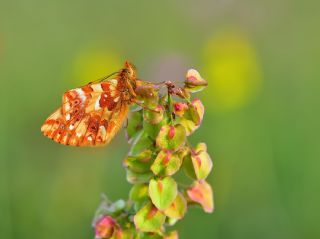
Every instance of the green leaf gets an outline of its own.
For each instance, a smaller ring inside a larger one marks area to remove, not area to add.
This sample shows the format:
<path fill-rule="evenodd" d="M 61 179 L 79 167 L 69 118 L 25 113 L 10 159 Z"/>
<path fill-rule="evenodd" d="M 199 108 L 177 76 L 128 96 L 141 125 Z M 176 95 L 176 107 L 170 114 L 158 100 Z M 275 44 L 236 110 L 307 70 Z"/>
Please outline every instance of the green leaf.
<path fill-rule="evenodd" d="M 162 126 L 158 135 L 156 139 L 156 144 L 159 148 L 164 149 L 172 150 L 176 150 L 180 147 L 185 143 L 186 136 L 186 132 L 184 127 L 182 125 L 178 124 L 174 126 L 168 125 L 166 125 Z"/>
<path fill-rule="evenodd" d="M 133 201 L 142 201 L 140 200 L 148 199 L 149 196 L 148 191 L 148 185 L 146 184 L 135 184 L 131 189 L 129 194 L 129 198 Z"/>
<path fill-rule="evenodd" d="M 143 128 L 144 130 L 148 135 L 151 139 L 155 140 L 162 126 L 168 124 L 168 119 L 167 114 L 163 114 L 163 118 L 162 119 L 159 123 L 155 124 L 148 123 L 148 122 L 144 120 L 143 123 Z"/>
<path fill-rule="evenodd" d="M 137 184 L 149 182 L 149 181 L 153 176 L 152 172 L 140 173 L 133 172 L 132 170 L 128 169 L 126 169 L 126 173 L 127 181 L 132 184 Z"/>
<path fill-rule="evenodd" d="M 174 218 L 167 217 L 166 220 L 166 224 L 169 224 L 167 225 L 172 226 L 176 224 L 179 220 Z"/>
<path fill-rule="evenodd" d="M 134 140 L 132 144 L 132 146 L 129 152 L 129 155 L 133 155 L 131 156 L 137 155 L 144 150 L 148 149 L 152 149 L 153 147 L 154 142 L 152 140 L 145 131 L 140 131 L 136 138 Z"/>
<path fill-rule="evenodd" d="M 131 170 L 137 173 L 144 173 L 150 171 L 150 166 L 151 166 L 153 162 L 152 155 L 152 151 L 150 150 L 145 150 L 136 156 L 129 156 L 125 159 L 124 164 L 124 166 L 128 167 Z"/>
<path fill-rule="evenodd" d="M 151 110 L 145 109 L 143 111 L 143 117 L 144 121 L 145 121 L 153 125 L 157 124 L 161 122 L 164 116 L 164 107 L 160 105 L 157 106 L 157 107 Z"/>
<path fill-rule="evenodd" d="M 138 211 L 138 212 L 134 217 L 134 223 L 137 229 L 142 231 L 143 232 L 158 232 L 165 221 L 165 215 L 156 208 L 152 203 L 148 203 L 148 204 Z"/>
<path fill-rule="evenodd" d="M 194 107 L 195 111 L 192 112 L 192 114 L 196 114 L 196 116 L 193 116 L 194 121 L 198 127 L 199 127 L 203 119 L 204 113 L 204 107 L 202 103 L 199 99 L 196 99 L 191 102 L 191 103 Z"/>
<path fill-rule="evenodd" d="M 188 104 L 188 109 L 186 110 L 184 110 L 184 112 L 182 116 L 177 118 L 177 123 L 178 123 L 184 126 L 186 130 L 186 135 L 188 136 L 194 132 L 200 125 L 202 121 L 204 113 L 204 107 L 201 101 L 197 99 Z M 181 112 L 178 113 L 182 114 Z"/>
<path fill-rule="evenodd" d="M 183 168 L 186 175 L 192 179 L 197 179 L 194 168 L 193 163 L 191 158 L 191 154 L 189 153 L 184 159 L 183 164 Z"/>
<path fill-rule="evenodd" d="M 149 185 L 149 195 L 154 205 L 160 210 L 164 210 L 166 209 L 172 204 L 176 197 L 178 192 L 177 188 L 177 184 L 173 178 L 170 177 L 166 177 L 162 179 L 151 179 Z"/>
<path fill-rule="evenodd" d="M 191 200 L 192 201 L 199 203 L 201 205 L 205 212 L 209 213 L 213 212 L 214 208 L 213 198 L 213 194 L 211 186 L 205 181 L 203 180 L 199 181 L 195 181 L 190 189 L 187 190 L 187 193 L 189 197 Z"/>
<path fill-rule="evenodd" d="M 196 148 L 192 153 L 191 151 L 191 158 L 193 165 L 193 166 L 197 179 L 204 179 L 208 176 L 212 169 L 212 161 L 209 155 L 206 151 L 206 145 L 203 143 L 199 143 Z"/>
<path fill-rule="evenodd" d="M 143 121 L 142 110 L 139 111 L 131 112 L 130 111 L 128 123 L 126 130 L 126 133 L 128 142 L 131 142 L 137 135 L 142 129 L 143 125 L 142 124 Z"/>
<path fill-rule="evenodd" d="M 187 203 L 184 197 L 181 193 L 178 193 L 176 198 L 170 206 L 170 207 L 165 210 L 164 213 L 167 216 L 171 218 L 178 219 L 182 219 L 185 214 L 187 210 Z"/>
<path fill-rule="evenodd" d="M 163 150 L 158 153 L 158 154 L 154 162 L 151 167 L 151 169 L 155 175 L 170 176 L 177 172 L 179 170 L 182 163 L 182 158 L 181 158 L 179 153 L 178 152 L 174 153 L 168 150 Z"/>
<path fill-rule="evenodd" d="M 129 196 L 130 200 L 132 200 L 135 204 L 134 203 L 134 208 L 137 212 L 149 199 L 148 186 L 147 184 L 135 184 L 130 191 Z"/>

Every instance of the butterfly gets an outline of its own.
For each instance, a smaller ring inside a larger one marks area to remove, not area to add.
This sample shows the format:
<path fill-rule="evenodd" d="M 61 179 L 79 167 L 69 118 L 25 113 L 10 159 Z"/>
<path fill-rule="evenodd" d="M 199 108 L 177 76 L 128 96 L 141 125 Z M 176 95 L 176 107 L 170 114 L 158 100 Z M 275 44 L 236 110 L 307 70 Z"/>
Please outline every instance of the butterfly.
<path fill-rule="evenodd" d="M 128 114 L 129 109 L 129 105 L 135 102 L 137 95 L 135 90 L 141 81 L 136 78 L 136 69 L 132 63 L 125 62 L 124 68 L 118 72 L 115 78 L 109 79 L 105 78 L 96 82 L 91 82 L 84 86 L 67 91 L 63 94 L 61 107 L 54 111 L 52 115 L 47 118 L 41 128 L 43 134 L 54 141 L 64 145 L 77 146 L 93 146 L 106 145 L 114 137 L 121 127 Z"/>

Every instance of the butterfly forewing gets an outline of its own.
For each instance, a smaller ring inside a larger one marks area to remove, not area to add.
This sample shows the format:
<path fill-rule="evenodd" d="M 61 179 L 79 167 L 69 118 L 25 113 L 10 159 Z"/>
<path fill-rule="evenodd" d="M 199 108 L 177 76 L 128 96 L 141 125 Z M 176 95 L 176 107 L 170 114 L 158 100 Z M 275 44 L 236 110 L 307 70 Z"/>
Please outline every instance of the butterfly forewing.
<path fill-rule="evenodd" d="M 99 83 L 89 84 L 85 86 L 67 91 L 63 96 L 62 103 L 62 107 L 56 110 L 45 122 L 41 129 L 42 132 L 48 137 L 61 144 L 77 146 L 98 145 L 103 145 L 108 143 L 114 136 L 120 128 L 128 112 L 128 103 L 121 99 L 120 89 L 123 87 L 118 79 L 113 79 Z"/>

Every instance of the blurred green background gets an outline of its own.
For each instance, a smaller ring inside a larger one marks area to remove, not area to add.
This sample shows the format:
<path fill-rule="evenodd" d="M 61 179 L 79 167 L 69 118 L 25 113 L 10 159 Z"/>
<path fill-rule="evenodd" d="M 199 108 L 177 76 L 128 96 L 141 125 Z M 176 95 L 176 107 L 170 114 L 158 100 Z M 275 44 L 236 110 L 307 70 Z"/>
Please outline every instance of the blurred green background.
<path fill-rule="evenodd" d="M 125 172 L 121 164 L 129 147 L 126 142 L 123 131 L 105 148 L 71 148 L 56 144 L 41 135 L 40 126 L 49 114 L 60 105 L 62 92 L 120 69 L 125 59 L 132 61 L 138 68 L 140 77 L 149 81 L 172 80 L 183 81 L 187 68 L 195 67 L 209 83 L 209 87 L 197 97 L 203 99 L 206 109 L 203 125 L 192 137 L 192 142 L 205 141 L 214 160 L 214 170 L 209 179 L 214 188 L 216 208 L 214 214 L 205 214 L 201 209 L 193 208 L 177 225 L 182 239 L 201 238 L 244 238 L 248 239 L 281 238 L 320 238 L 320 180 L 319 111 L 320 61 L 319 2 L 292 0 L 237 1 L 233 0 L 119 1 L 112 0 L 87 1 L 81 0 L 61 1 L 20 0 L 16 1 L 0 1 L 0 77 L 1 81 L 0 154 L 0 238 L 13 239 L 44 238 L 48 239 L 93 238 L 91 220 L 100 200 L 101 193 L 106 193 L 110 199 L 126 198 L 130 186 L 125 179 Z"/>

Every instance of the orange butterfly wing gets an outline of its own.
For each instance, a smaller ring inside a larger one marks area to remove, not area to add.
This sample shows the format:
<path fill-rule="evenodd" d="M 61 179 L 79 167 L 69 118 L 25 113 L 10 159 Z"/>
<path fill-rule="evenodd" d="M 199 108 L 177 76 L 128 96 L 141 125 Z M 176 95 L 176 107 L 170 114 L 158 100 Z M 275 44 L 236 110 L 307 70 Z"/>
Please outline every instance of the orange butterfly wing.
<path fill-rule="evenodd" d="M 45 122 L 41 128 L 43 134 L 57 142 L 65 145 L 80 146 L 92 146 L 108 144 L 118 131 L 120 128 L 128 113 L 128 103 L 121 99 L 120 89 L 123 87 L 117 79 L 112 79 L 105 82 L 85 85 L 86 86 L 68 91 L 63 95 L 62 106 L 53 113 Z"/>

